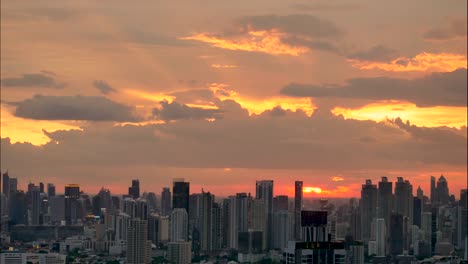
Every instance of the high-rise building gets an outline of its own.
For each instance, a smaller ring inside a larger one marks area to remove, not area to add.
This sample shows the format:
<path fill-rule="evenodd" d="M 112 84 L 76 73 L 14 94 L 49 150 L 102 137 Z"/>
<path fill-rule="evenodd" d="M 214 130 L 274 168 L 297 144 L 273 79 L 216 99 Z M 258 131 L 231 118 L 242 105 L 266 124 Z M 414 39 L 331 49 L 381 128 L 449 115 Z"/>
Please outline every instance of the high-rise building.
<path fill-rule="evenodd" d="M 149 211 L 148 208 L 148 204 L 146 200 L 141 198 L 140 198 L 136 200 L 136 217 L 142 220 L 147 220 Z"/>
<path fill-rule="evenodd" d="M 64 221 L 65 213 L 64 208 L 65 210 L 65 203 L 64 196 L 62 195 L 55 195 L 51 197 L 50 196 L 48 201 L 50 221 L 53 225 L 57 224 L 57 225 L 61 223 L 61 221 Z"/>
<path fill-rule="evenodd" d="M 40 225 L 41 210 L 41 206 L 40 187 L 38 186 L 33 186 L 31 190 L 31 225 Z"/>
<path fill-rule="evenodd" d="M 304 211 L 304 209 L 301 213 L 301 233 L 302 241 L 309 242 L 324 242 L 329 241 L 329 235 L 327 227 L 327 211 Z"/>
<path fill-rule="evenodd" d="M 436 180 L 435 176 L 430 176 L 430 201 L 432 206 L 435 206 L 437 202 L 438 198 L 437 195 L 436 184 Z"/>
<path fill-rule="evenodd" d="M 273 241 L 272 248 L 281 250 L 287 247 L 287 242 L 293 239 L 293 232 L 291 223 L 293 219 L 292 215 L 286 210 L 281 210 L 273 212 L 273 219 L 272 223 L 274 232 L 273 233 Z"/>
<path fill-rule="evenodd" d="M 418 186 L 417 193 L 417 198 L 421 200 L 423 203 L 424 201 L 424 193 L 420 186 Z"/>
<path fill-rule="evenodd" d="M 189 182 L 185 182 L 183 178 L 178 178 L 173 180 L 173 193 L 172 191 L 173 196 L 172 203 L 173 209 L 178 208 L 182 208 L 186 210 L 189 214 L 189 202 L 190 184 Z"/>
<path fill-rule="evenodd" d="M 8 171 L 6 171 L 6 172 L 2 174 L 2 192 L 7 198 L 10 193 L 9 186 L 10 188 L 10 178 L 8 174 Z"/>
<path fill-rule="evenodd" d="M 387 177 L 382 177 L 381 181 L 378 184 L 378 190 L 377 213 L 377 217 L 383 219 L 385 219 L 384 220 L 388 230 L 389 229 L 389 225 L 391 213 L 393 209 L 393 196 L 392 192 L 393 192 L 392 182 L 389 182 Z"/>
<path fill-rule="evenodd" d="M 223 230 L 222 221 L 222 211 L 221 206 L 217 203 L 213 202 L 212 213 L 212 243 L 213 250 L 218 250 L 222 248 L 222 238 L 223 240 L 222 233 L 223 235 L 222 228 Z"/>
<path fill-rule="evenodd" d="M 48 197 L 52 197 L 56 195 L 56 189 L 54 184 L 50 183 L 48 183 L 47 186 L 47 191 Z"/>
<path fill-rule="evenodd" d="M 147 240 L 148 234 L 148 224 L 147 220 L 141 220 L 137 218 L 130 221 L 130 225 L 128 231 L 127 245 L 126 256 L 126 263 L 133 264 L 142 264 L 151 263 L 151 242 Z"/>
<path fill-rule="evenodd" d="M 191 242 L 169 242 L 167 246 L 168 250 L 167 251 L 167 257 L 170 262 L 170 263 L 179 264 L 187 264 L 192 263 L 191 252 L 192 251 L 191 246 Z"/>
<path fill-rule="evenodd" d="M 160 215 L 159 215 L 155 213 L 151 213 L 148 217 L 148 238 L 153 244 L 157 245 L 161 242 L 160 239 L 159 229 L 160 223 Z"/>
<path fill-rule="evenodd" d="M 172 208 L 172 201 L 170 188 L 164 187 L 161 193 L 161 214 L 162 216 L 166 216 L 170 215 Z"/>
<path fill-rule="evenodd" d="M 174 208 L 171 214 L 171 232 L 170 237 L 171 241 L 175 242 L 180 241 L 188 241 L 188 216 L 186 210 L 182 208 Z"/>
<path fill-rule="evenodd" d="M 302 205 L 303 195 L 303 182 L 301 181 L 296 181 L 295 184 L 295 188 L 294 209 L 294 239 L 296 240 L 300 240 L 301 228 L 301 222 L 300 224 L 301 218 Z"/>
<path fill-rule="evenodd" d="M 227 247 L 231 249 L 237 249 L 238 247 L 238 224 L 236 196 L 229 196 L 229 197 L 225 202 L 225 206 L 227 214 L 226 215 L 226 220 L 227 228 L 226 233 L 227 243 Z"/>
<path fill-rule="evenodd" d="M 377 204 L 377 189 L 376 185 L 372 184 L 372 181 L 368 179 L 365 184 L 362 185 L 360 205 L 361 225 L 361 230 L 362 234 L 361 236 L 364 241 L 369 241 L 371 235 L 371 231 L 370 227 L 373 220 L 377 216 L 376 212 Z"/>
<path fill-rule="evenodd" d="M 386 227 L 385 220 L 381 218 L 377 218 L 375 222 L 376 230 L 375 229 L 376 236 L 375 234 L 376 240 L 376 250 L 377 256 L 386 256 Z"/>
<path fill-rule="evenodd" d="M 273 198 L 273 212 L 278 211 L 288 211 L 288 204 L 289 206 L 288 196 L 286 195 L 278 195 Z"/>
<path fill-rule="evenodd" d="M 44 184 L 45 183 L 41 182 L 39 184 L 39 189 L 40 193 L 44 193 Z"/>
<path fill-rule="evenodd" d="M 79 215 L 79 205 L 78 200 L 80 197 L 80 189 L 79 185 L 75 184 L 67 184 L 69 185 L 65 185 L 64 200 L 65 198 L 65 220 L 67 225 L 71 225 L 75 223 L 76 223 L 77 220 Z"/>
<path fill-rule="evenodd" d="M 256 199 L 259 199 L 263 201 L 265 205 L 265 213 L 266 219 L 265 228 L 266 232 L 264 232 L 264 240 L 266 243 L 266 248 L 270 250 L 272 243 L 272 222 L 273 204 L 274 186 L 273 188 L 274 182 L 271 180 L 262 180 L 256 182 Z"/>
<path fill-rule="evenodd" d="M 236 196 L 236 205 L 237 225 L 237 232 L 246 232 L 248 229 L 248 223 L 249 205 L 249 201 L 250 197 L 245 193 L 237 193 Z"/>
<path fill-rule="evenodd" d="M 138 179 L 134 179 L 133 178 L 131 187 L 129 187 L 128 191 L 128 195 L 132 197 L 134 199 L 136 199 L 140 197 L 140 186 L 139 181 Z"/>
<path fill-rule="evenodd" d="M 202 192 L 201 196 L 200 209 L 199 231 L 200 233 L 200 247 L 203 252 L 209 252 L 213 251 L 213 246 L 212 241 L 213 236 L 212 227 L 213 229 L 212 223 L 213 225 L 212 216 L 213 218 L 212 212 L 214 200 L 214 196 L 209 192 Z"/>
<path fill-rule="evenodd" d="M 420 198 L 416 197 L 414 197 L 413 202 L 413 225 L 415 225 L 419 227 L 420 229 L 421 225 L 421 219 L 423 206 L 423 202 Z"/>
<path fill-rule="evenodd" d="M 448 204 L 450 195 L 449 194 L 448 183 L 446 179 L 443 175 L 441 175 L 437 182 L 436 193 L 437 191 L 437 200 L 436 204 L 439 206 Z"/>
<path fill-rule="evenodd" d="M 403 215 L 402 215 L 398 213 L 392 213 L 390 222 L 391 226 L 390 235 L 390 254 L 395 256 L 398 255 L 402 254 L 403 250 L 404 243 L 403 238 L 404 235 L 403 230 Z"/>

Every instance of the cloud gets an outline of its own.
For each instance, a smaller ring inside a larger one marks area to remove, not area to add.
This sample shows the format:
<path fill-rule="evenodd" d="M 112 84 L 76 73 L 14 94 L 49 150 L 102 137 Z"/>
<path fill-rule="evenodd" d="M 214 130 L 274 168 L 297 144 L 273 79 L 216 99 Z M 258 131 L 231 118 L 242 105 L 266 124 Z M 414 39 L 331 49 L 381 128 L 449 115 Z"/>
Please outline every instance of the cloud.
<path fill-rule="evenodd" d="M 442 41 L 454 39 L 458 38 L 462 38 L 467 36 L 467 23 L 466 18 L 464 19 L 460 19 L 452 20 L 449 25 L 445 28 L 437 28 L 427 31 L 423 34 L 423 38 L 427 40 L 436 41 Z"/>
<path fill-rule="evenodd" d="M 361 61 L 387 61 L 393 59 L 395 56 L 396 51 L 393 49 L 388 48 L 382 45 L 377 45 L 367 50 L 361 51 L 348 55 L 348 59 L 353 59 Z"/>
<path fill-rule="evenodd" d="M 247 16 L 239 19 L 236 23 L 238 26 L 242 27 L 246 30 L 250 28 L 250 27 L 256 30 L 266 30 L 266 31 L 274 29 L 293 35 L 299 35 L 311 38 L 327 38 L 341 36 L 344 32 L 336 26 L 333 22 L 310 15 L 304 14 L 294 14 L 285 16 L 275 15 Z"/>
<path fill-rule="evenodd" d="M 377 62 L 357 59 L 349 59 L 353 67 L 365 70 L 377 69 L 385 71 L 398 72 L 412 72 L 416 71 L 435 72 L 449 72 L 461 68 L 467 68 L 467 59 L 464 55 L 445 53 L 427 53 L 423 52 L 411 58 L 405 57 L 401 57 L 394 59 L 389 62 Z"/>
<path fill-rule="evenodd" d="M 96 96 L 55 96 L 35 95 L 34 97 L 20 102 L 13 103 L 16 107 L 14 115 L 18 117 L 40 120 L 77 120 L 100 121 L 115 121 L 120 122 L 140 120 L 134 115 L 132 107 L 127 106 L 110 100 L 104 97 Z"/>
<path fill-rule="evenodd" d="M 209 109 L 198 107 L 192 107 L 182 104 L 175 102 L 170 103 L 164 100 L 160 102 L 161 108 L 157 108 L 153 109 L 153 115 L 157 118 L 165 121 L 169 121 L 187 119 L 193 120 L 208 119 L 215 119 L 222 118 L 223 111 L 218 109 Z"/>
<path fill-rule="evenodd" d="M 131 125 L 119 126 L 103 123 L 82 126 L 82 130 L 47 132 L 52 141 L 38 148 L 32 147 L 25 144 L 13 144 L 8 140 L 2 140 L 2 165 L 11 168 L 26 167 L 33 172 L 38 166 L 59 167 L 68 169 L 85 165 L 94 166 L 97 170 L 111 166 L 161 166 L 185 168 L 234 168 L 283 169 L 301 170 L 306 169 L 328 170 L 333 167 L 335 171 L 347 170 L 425 168 L 429 166 L 457 166 L 466 167 L 467 150 L 466 145 L 467 136 L 454 129 L 442 128 L 423 128 L 414 126 L 399 119 L 379 122 L 371 121 L 347 120 L 338 117 L 326 119 L 320 117 L 288 114 L 279 119 L 266 114 L 240 119 L 224 117 L 211 123 L 203 118 L 140 126 Z M 373 135 L 374 140 L 362 141 L 363 135 Z M 345 130 L 347 137 L 342 137 Z"/>
<path fill-rule="evenodd" d="M 300 47 L 290 46 L 282 42 L 281 37 L 284 34 L 275 30 L 268 31 L 264 30 L 265 31 L 249 31 L 246 36 L 238 37 L 234 39 L 229 39 L 206 33 L 200 33 L 187 37 L 180 38 L 184 40 L 192 40 L 207 43 L 214 47 L 231 50 L 266 53 L 272 55 L 285 55 L 298 56 L 308 51 L 308 49 L 304 47 Z"/>
<path fill-rule="evenodd" d="M 211 64 L 211 68 L 220 69 L 225 69 L 238 68 L 238 66 L 237 65 L 227 64 Z"/>
<path fill-rule="evenodd" d="M 291 5 L 292 8 L 298 10 L 302 12 L 307 11 L 349 11 L 358 9 L 360 7 L 358 4 L 352 3 L 335 4 L 329 3 L 319 3 L 315 4 L 295 4 Z"/>
<path fill-rule="evenodd" d="M 344 178 L 337 176 L 336 176 L 332 178 L 332 181 L 338 182 L 339 181 L 344 181 Z"/>
<path fill-rule="evenodd" d="M 117 92 L 117 90 L 115 89 L 106 82 L 102 80 L 97 80 L 93 82 L 94 87 L 99 90 L 102 94 L 107 94 L 115 92 Z"/>
<path fill-rule="evenodd" d="M 19 77 L 13 77 L 5 78 L 1 79 L 1 87 L 35 87 L 52 88 L 61 89 L 65 87 L 65 83 L 60 83 L 54 78 L 52 74 L 43 71 L 40 73 L 34 73 L 24 74 Z"/>
<path fill-rule="evenodd" d="M 433 73 L 424 77 L 412 80 L 382 77 L 370 78 L 356 78 L 349 80 L 345 85 L 329 86 L 323 86 L 300 84 L 291 84 L 285 87 L 281 90 L 281 94 L 298 97 L 313 97 L 317 98 L 321 97 L 330 98 L 352 98 L 376 100 L 400 100 L 412 102 L 419 106 L 460 106 L 465 107 L 467 103 L 467 72 L 464 68 L 455 71 L 446 73 Z"/>

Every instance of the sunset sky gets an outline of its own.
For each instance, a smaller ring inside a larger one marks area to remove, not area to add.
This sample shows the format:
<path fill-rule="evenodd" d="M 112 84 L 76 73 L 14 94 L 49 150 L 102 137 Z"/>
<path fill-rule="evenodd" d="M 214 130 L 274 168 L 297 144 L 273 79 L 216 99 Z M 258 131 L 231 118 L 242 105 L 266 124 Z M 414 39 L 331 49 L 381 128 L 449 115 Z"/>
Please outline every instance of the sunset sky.
<path fill-rule="evenodd" d="M 215 0 L 192 1 L 50 1 L 3 0 L 1 11 L 1 169 L 18 178 L 23 189 L 28 182 L 54 182 L 62 193 L 64 183 L 78 183 L 85 192 L 95 193 L 102 187 L 110 188 L 113 193 L 126 193 L 132 178 L 140 179 L 142 191 L 160 192 L 163 186 L 171 186 L 173 178 L 184 178 L 191 182 L 191 192 L 200 192 L 202 188 L 220 196 L 243 192 L 254 192 L 255 180 L 270 179 L 275 180 L 275 195 L 284 194 L 293 195 L 294 180 L 303 180 L 310 197 L 350 197 L 359 195 L 361 186 L 367 178 L 377 180 L 386 175 L 394 182 L 399 175 L 412 181 L 414 191 L 420 185 L 428 195 L 429 176 L 445 174 L 451 193 L 458 195 L 467 182 L 467 0 L 372 1 L 266 0 L 236 1 Z"/>

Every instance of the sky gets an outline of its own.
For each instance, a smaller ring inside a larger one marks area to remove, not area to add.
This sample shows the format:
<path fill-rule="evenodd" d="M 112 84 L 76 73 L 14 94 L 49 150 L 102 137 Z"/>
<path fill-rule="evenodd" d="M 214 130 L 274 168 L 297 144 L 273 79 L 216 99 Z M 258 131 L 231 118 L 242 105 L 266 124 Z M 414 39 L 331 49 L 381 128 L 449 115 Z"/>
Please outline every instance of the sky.
<path fill-rule="evenodd" d="M 449 183 L 450 192 L 457 195 L 467 182 L 467 0 L 372 1 L 266 0 L 234 1 L 217 0 L 189 1 L 63 1 L 47 0 L 41 1 L 3 0 L 1 6 L 1 169 L 18 178 L 24 188 L 28 182 L 54 182 L 60 192 L 66 183 L 78 183 L 85 192 L 96 193 L 101 187 L 110 188 L 113 193 L 126 193 L 132 178 L 140 179 L 142 191 L 160 192 L 163 186 L 171 186 L 173 178 L 184 178 L 191 183 L 191 192 L 210 191 L 216 195 L 225 196 L 240 192 L 254 192 L 256 180 L 270 179 L 275 181 L 275 195 L 293 195 L 294 180 L 303 180 L 309 197 L 358 197 L 365 179 L 377 180 L 386 175 L 393 181 L 400 177 L 410 180 L 415 191 L 419 185 L 428 194 L 430 175 L 444 175 Z"/>

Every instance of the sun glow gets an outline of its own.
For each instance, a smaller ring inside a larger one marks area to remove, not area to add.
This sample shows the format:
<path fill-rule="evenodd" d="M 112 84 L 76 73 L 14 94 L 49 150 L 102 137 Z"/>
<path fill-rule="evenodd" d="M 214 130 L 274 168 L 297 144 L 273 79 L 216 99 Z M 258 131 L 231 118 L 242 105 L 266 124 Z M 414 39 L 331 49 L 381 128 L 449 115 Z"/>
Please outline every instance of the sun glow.
<path fill-rule="evenodd" d="M 353 67 L 363 70 L 379 69 L 384 71 L 399 72 L 424 71 L 435 72 L 449 72 L 454 71 L 460 68 L 467 68 L 467 58 L 463 55 L 447 53 L 428 53 L 424 52 L 419 54 L 412 58 L 402 57 L 397 58 L 388 63 L 382 62 L 361 61 L 354 59 L 349 60 Z"/>
<path fill-rule="evenodd" d="M 382 121 L 388 119 L 394 119 L 399 117 L 403 120 L 408 120 L 413 124 L 418 126 L 435 127 L 444 126 L 460 128 L 467 125 L 466 107 L 447 107 L 443 106 L 427 107 L 418 107 L 414 104 L 410 103 L 395 101 L 389 101 L 378 103 L 370 104 L 357 109 L 353 109 L 337 107 L 332 110 L 332 113 L 336 115 L 342 115 L 347 119 L 367 120 Z"/>
<path fill-rule="evenodd" d="M 309 49 L 305 47 L 301 47 L 291 46 L 283 43 L 281 39 L 285 34 L 276 30 L 272 30 L 256 31 L 252 30 L 247 32 L 247 36 L 239 37 L 235 39 L 226 39 L 207 33 L 200 33 L 187 37 L 180 38 L 183 40 L 193 40 L 207 43 L 214 47 L 230 50 L 237 50 L 253 52 L 260 52 L 275 55 L 285 55 L 298 56 L 308 51 Z"/>

